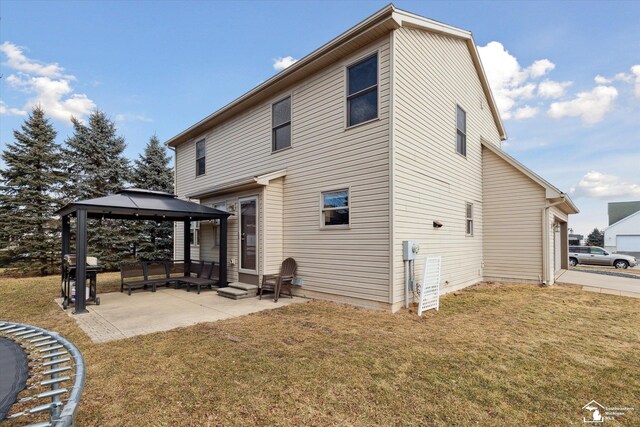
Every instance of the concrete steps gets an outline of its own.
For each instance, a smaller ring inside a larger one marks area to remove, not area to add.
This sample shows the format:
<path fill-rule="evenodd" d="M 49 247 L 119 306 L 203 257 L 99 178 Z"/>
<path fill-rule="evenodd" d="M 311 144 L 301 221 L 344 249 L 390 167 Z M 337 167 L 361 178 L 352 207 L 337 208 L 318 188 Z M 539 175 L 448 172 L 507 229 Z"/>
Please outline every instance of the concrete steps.
<path fill-rule="evenodd" d="M 228 287 L 220 288 L 217 291 L 218 295 L 228 298 L 233 299 L 240 299 L 254 297 L 257 295 L 258 290 L 258 286 L 239 282 L 230 283 Z"/>

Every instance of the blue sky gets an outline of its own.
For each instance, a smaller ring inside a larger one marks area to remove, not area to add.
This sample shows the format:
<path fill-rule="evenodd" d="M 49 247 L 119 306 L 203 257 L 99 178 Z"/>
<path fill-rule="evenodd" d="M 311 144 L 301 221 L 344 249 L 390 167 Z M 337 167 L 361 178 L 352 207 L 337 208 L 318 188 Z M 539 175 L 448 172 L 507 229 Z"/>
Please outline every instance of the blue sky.
<path fill-rule="evenodd" d="M 31 103 L 40 102 L 53 117 L 61 143 L 70 133 L 69 114 L 82 116 L 96 106 L 110 115 L 127 141 L 127 156 L 134 159 L 154 132 L 164 141 L 278 72 L 273 65 L 280 58 L 300 58 L 386 5 L 383 1 L 306 2 L 106 1 L 44 2 L 3 0 L 0 4 L 0 57 L 2 77 L 0 87 L 0 149 L 13 140 L 12 130 L 19 127 Z M 400 1 L 393 3 L 402 9 L 472 31 L 501 109 L 509 137 L 504 149 L 571 196 L 583 212 L 573 217 L 570 226 L 581 233 L 607 225 L 606 201 L 640 199 L 640 2 L 426 2 Z"/>

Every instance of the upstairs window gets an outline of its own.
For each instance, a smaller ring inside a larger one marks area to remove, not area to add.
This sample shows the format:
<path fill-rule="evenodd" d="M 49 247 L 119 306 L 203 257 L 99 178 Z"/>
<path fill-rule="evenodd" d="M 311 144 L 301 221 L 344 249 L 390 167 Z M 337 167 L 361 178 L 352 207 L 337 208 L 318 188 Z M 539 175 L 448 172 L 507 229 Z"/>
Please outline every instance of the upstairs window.
<path fill-rule="evenodd" d="M 349 190 L 345 189 L 341 190 L 322 193 L 322 208 L 321 217 L 322 225 L 326 227 L 333 226 L 348 226 L 350 222 L 349 207 Z"/>
<path fill-rule="evenodd" d="M 473 204 L 471 203 L 466 203 L 466 235 L 469 236 L 473 236 Z"/>
<path fill-rule="evenodd" d="M 467 149 L 466 138 L 466 113 L 458 104 L 457 109 L 457 125 L 456 123 L 457 130 L 457 134 L 456 149 L 459 154 L 466 156 Z"/>
<path fill-rule="evenodd" d="M 196 176 L 200 176 L 205 174 L 205 139 L 196 142 Z"/>
<path fill-rule="evenodd" d="M 291 146 L 291 97 L 286 98 L 277 102 L 272 105 L 272 151 L 277 151 Z"/>
<path fill-rule="evenodd" d="M 347 121 L 349 127 L 372 120 L 378 117 L 378 56 L 376 54 L 372 56 L 348 67 L 347 80 L 348 78 L 347 103 Z"/>

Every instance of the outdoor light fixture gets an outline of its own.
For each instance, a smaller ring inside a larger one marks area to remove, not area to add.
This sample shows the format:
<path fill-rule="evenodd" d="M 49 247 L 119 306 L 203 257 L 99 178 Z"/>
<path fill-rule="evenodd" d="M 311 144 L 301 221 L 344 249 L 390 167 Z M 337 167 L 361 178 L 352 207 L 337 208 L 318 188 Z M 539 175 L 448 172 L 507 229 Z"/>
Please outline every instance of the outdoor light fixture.
<path fill-rule="evenodd" d="M 436 220 L 434 220 L 433 223 L 433 228 L 441 228 L 443 225 L 440 221 Z"/>

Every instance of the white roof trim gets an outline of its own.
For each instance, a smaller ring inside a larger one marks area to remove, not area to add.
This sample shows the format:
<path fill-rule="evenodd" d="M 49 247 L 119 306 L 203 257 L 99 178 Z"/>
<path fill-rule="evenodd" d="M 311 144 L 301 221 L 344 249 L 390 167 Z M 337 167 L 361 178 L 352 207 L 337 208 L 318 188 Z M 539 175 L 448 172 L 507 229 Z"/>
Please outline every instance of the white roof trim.
<path fill-rule="evenodd" d="M 622 223 L 628 219 L 640 214 L 640 210 L 639 210 L 627 216 L 603 229 L 603 231 L 605 231 L 609 229 Z"/>
<path fill-rule="evenodd" d="M 481 140 L 482 146 L 488 149 L 502 159 L 534 181 L 545 189 L 545 197 L 548 199 L 564 199 L 567 204 L 573 212 L 578 214 L 579 210 L 568 195 L 557 188 L 540 176 L 511 156 L 496 146 L 484 140 Z"/>
<path fill-rule="evenodd" d="M 272 180 L 286 176 L 288 170 L 284 169 L 277 171 L 273 172 L 254 177 L 255 182 L 259 184 L 260 185 L 267 186 L 270 182 Z"/>

